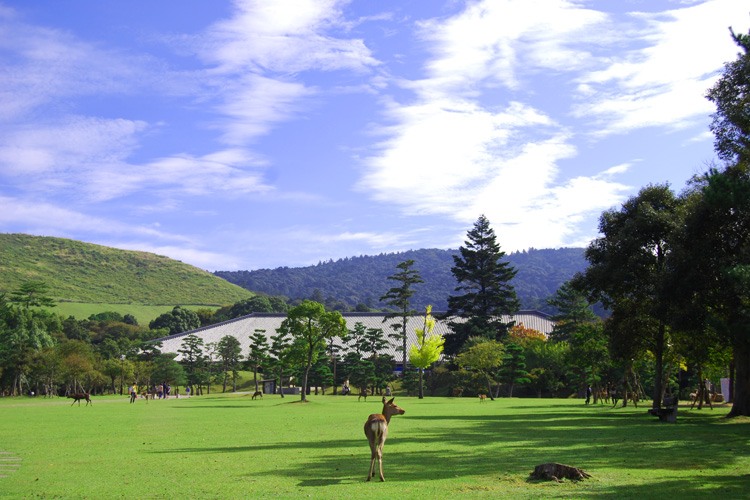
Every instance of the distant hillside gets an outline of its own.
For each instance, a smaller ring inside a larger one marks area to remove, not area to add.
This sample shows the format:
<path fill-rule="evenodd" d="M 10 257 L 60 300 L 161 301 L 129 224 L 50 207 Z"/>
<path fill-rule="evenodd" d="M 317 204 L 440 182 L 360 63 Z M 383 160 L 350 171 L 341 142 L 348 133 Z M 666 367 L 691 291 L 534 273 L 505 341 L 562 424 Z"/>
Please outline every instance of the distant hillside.
<path fill-rule="evenodd" d="M 44 281 L 50 286 L 52 296 L 58 300 L 76 302 L 137 303 L 144 304 L 188 304 L 215 305 L 230 304 L 252 296 L 250 292 L 227 282 L 205 271 L 166 257 L 144 252 L 122 250 L 71 240 L 59 238 L 0 233 L 0 293 L 10 292 L 26 281 Z"/>
<path fill-rule="evenodd" d="M 423 249 L 404 252 L 347 258 L 302 268 L 281 268 L 231 272 L 219 271 L 215 274 L 246 289 L 276 295 L 284 295 L 290 298 L 310 298 L 319 291 L 324 299 L 330 296 L 351 306 L 363 303 L 376 308 L 384 306 L 378 300 L 389 288 L 398 284 L 386 278 L 397 271 L 396 265 L 408 259 L 415 260 L 414 269 L 418 270 L 426 283 L 414 286 L 418 292 L 413 296 L 412 305 L 419 310 L 430 303 L 435 310 L 446 310 L 448 297 L 454 293 L 456 282 L 449 269 L 454 265 L 453 257 L 458 250 Z M 512 283 L 522 303 L 522 307 L 546 310 L 544 299 L 555 293 L 561 284 L 586 268 L 582 247 L 551 250 L 531 250 L 509 254 L 505 257 L 518 272 Z"/>

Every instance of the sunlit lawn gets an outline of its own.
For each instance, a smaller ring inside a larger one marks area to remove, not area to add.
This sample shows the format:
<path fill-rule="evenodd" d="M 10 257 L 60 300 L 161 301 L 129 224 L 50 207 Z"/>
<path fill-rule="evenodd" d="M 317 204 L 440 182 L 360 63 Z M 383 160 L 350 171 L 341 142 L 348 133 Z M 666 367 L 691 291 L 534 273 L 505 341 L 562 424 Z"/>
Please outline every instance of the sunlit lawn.
<path fill-rule="evenodd" d="M 369 464 L 369 451 L 362 427 L 368 415 L 381 411 L 376 397 L 360 403 L 355 397 L 311 396 L 309 404 L 301 404 L 296 397 L 267 396 L 254 402 L 249 395 L 215 395 L 129 404 L 127 398 L 95 397 L 93 407 L 73 406 L 63 399 L 0 398 L 0 449 L 0 458 L 21 459 L 18 467 L 0 465 L 0 498 L 77 498 L 202 499 L 297 498 L 366 499 L 379 498 L 493 498 L 510 499 L 555 498 L 638 499 L 693 498 L 748 498 L 750 494 L 750 420 L 723 420 L 728 408 L 679 411 L 677 424 L 662 423 L 646 414 L 646 407 L 613 409 L 608 406 L 584 406 L 580 400 L 502 399 L 484 404 L 475 399 L 396 398 L 406 415 L 393 417 L 384 455 L 385 483 L 364 481 Z M 583 482 L 528 482 L 528 476 L 536 464 L 558 462 L 582 468 L 594 477 Z"/>

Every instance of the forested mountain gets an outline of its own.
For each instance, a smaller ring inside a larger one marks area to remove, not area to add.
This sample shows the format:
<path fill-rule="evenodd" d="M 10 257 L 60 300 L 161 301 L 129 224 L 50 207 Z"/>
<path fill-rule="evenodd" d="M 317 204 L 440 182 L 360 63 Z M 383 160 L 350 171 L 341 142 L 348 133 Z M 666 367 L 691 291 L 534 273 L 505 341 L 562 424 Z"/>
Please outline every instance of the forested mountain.
<path fill-rule="evenodd" d="M 331 297 L 350 306 L 363 303 L 373 308 L 381 309 L 384 305 L 378 300 L 390 288 L 399 284 L 386 278 L 397 272 L 396 265 L 410 259 L 415 261 L 413 268 L 419 272 L 425 282 L 412 287 L 418 292 L 412 297 L 412 305 L 418 310 L 429 304 L 436 310 L 445 310 L 447 306 L 447 297 L 455 292 L 456 282 L 450 270 L 454 264 L 453 255 L 457 255 L 458 250 L 422 249 L 405 252 L 344 258 L 336 261 L 332 260 L 308 267 L 294 268 L 283 267 L 250 271 L 216 271 L 216 275 L 249 290 L 275 295 L 284 295 L 292 299 L 310 298 L 325 299 Z M 525 309 L 549 310 L 543 299 L 553 294 L 561 284 L 586 267 L 582 248 L 531 250 L 509 254 L 505 257 L 518 272 L 512 283 Z"/>

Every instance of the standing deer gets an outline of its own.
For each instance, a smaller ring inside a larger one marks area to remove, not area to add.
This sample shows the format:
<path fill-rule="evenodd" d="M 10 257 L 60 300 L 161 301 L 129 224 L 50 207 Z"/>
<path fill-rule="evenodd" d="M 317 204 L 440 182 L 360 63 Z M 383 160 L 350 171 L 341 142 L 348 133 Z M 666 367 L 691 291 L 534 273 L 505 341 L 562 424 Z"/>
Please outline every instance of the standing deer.
<path fill-rule="evenodd" d="M 368 439 L 371 450 L 371 463 L 368 475 L 366 481 L 370 481 L 371 477 L 375 475 L 375 461 L 378 460 L 380 477 L 381 482 L 384 481 L 382 459 L 382 452 L 388 431 L 388 426 L 392 415 L 403 415 L 405 411 L 393 403 L 395 398 L 391 398 L 388 402 L 383 396 L 383 409 L 381 414 L 371 414 L 365 424 L 364 429 L 365 434 Z"/>

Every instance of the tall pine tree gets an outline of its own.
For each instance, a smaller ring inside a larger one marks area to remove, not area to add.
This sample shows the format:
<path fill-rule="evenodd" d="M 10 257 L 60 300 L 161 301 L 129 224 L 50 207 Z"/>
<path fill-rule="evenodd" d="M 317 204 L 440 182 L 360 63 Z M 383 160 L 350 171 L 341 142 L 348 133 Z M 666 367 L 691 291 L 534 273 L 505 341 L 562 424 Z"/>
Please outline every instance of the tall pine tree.
<path fill-rule="evenodd" d="M 454 290 L 460 294 L 448 298 L 447 316 L 461 318 L 450 322 L 453 333 L 446 336 L 445 353 L 449 355 L 456 355 L 469 337 L 478 337 L 501 341 L 507 337 L 509 329 L 515 322 L 503 322 L 502 315 L 513 315 L 519 308 L 519 303 L 514 290 L 510 283 L 517 272 L 507 261 L 503 262 L 505 255 L 501 250 L 489 220 L 482 214 L 467 234 L 468 238 L 464 246 L 459 249 L 460 255 L 454 257 L 455 266 L 450 269 L 459 284 Z"/>
<path fill-rule="evenodd" d="M 406 373 L 407 359 L 407 336 L 406 331 L 408 318 L 415 315 L 416 311 L 411 308 L 410 299 L 415 292 L 411 287 L 415 284 L 424 282 L 419 273 L 411 268 L 414 264 L 414 260 L 407 260 L 395 266 L 402 271 L 386 278 L 400 282 L 400 286 L 391 288 L 380 300 L 393 307 L 397 308 L 397 312 L 391 313 L 384 318 L 383 322 L 395 318 L 401 318 L 401 323 L 392 323 L 391 328 L 396 332 L 389 337 L 402 341 L 402 361 L 403 373 Z"/>

